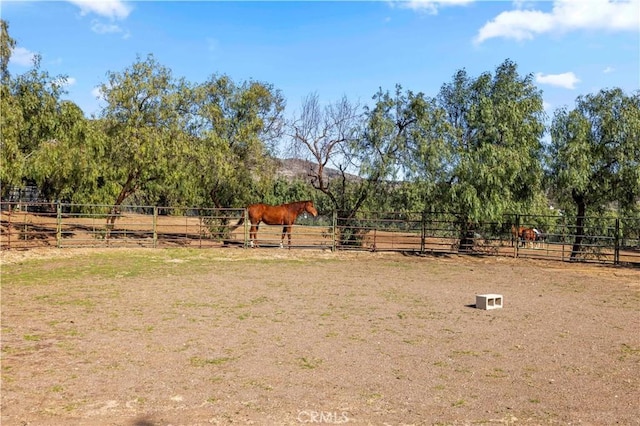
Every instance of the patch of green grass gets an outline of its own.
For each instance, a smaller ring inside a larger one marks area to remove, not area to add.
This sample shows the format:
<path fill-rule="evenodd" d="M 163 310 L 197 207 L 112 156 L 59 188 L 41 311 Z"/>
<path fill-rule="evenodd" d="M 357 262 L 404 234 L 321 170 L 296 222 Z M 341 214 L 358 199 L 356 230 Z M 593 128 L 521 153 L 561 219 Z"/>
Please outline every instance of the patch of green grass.
<path fill-rule="evenodd" d="M 89 252 L 80 256 L 56 259 L 33 259 L 18 263 L 3 266 L 3 285 L 39 285 L 71 281 L 80 278 L 97 278 L 118 279 L 171 273 L 178 274 L 186 273 L 193 274 L 205 270 L 209 270 L 211 266 L 210 260 L 201 258 L 201 253 L 195 250 L 181 249 L 165 249 L 149 254 L 149 252 L 121 251 L 93 253 Z M 183 261 L 181 262 L 168 262 L 172 257 Z"/>
<path fill-rule="evenodd" d="M 480 355 L 477 352 L 469 350 L 454 350 L 456 351 L 452 351 L 451 355 L 454 356 L 470 356 L 477 357 Z"/>
<path fill-rule="evenodd" d="M 249 386 L 259 389 L 269 391 L 273 390 L 273 387 L 270 385 L 258 380 L 251 380 L 248 382 Z"/>
<path fill-rule="evenodd" d="M 209 365 L 219 365 L 223 364 L 232 360 L 233 358 L 229 357 L 207 358 L 203 358 L 195 356 L 190 358 L 189 362 L 191 366 L 198 367 L 203 367 Z"/>
<path fill-rule="evenodd" d="M 486 374 L 486 377 L 495 378 L 504 378 L 509 376 L 501 369 L 499 368 L 494 368 L 492 372 Z"/>
<path fill-rule="evenodd" d="M 251 305 L 256 305 L 268 302 L 269 301 L 268 297 L 264 296 L 260 296 L 260 297 L 255 298 L 250 301 Z"/>
<path fill-rule="evenodd" d="M 371 405 L 372 404 L 376 401 L 382 399 L 383 395 L 380 393 L 374 392 L 370 392 L 372 393 L 363 393 L 362 396 L 367 399 L 367 404 Z"/>
<path fill-rule="evenodd" d="M 15 380 L 15 378 L 9 374 L 13 371 L 13 367 L 11 366 L 6 365 L 2 365 L 1 372 L 2 370 L 2 382 L 6 384 L 9 383 L 13 383 Z"/>
<path fill-rule="evenodd" d="M 620 361 L 624 360 L 629 357 L 640 357 L 640 348 L 633 347 L 625 343 L 623 343 L 620 350 L 621 354 L 619 358 Z"/>
<path fill-rule="evenodd" d="M 37 335 L 27 334 L 23 336 L 24 340 L 29 341 L 39 341 L 41 340 L 41 336 Z"/>
<path fill-rule="evenodd" d="M 451 403 L 451 406 L 454 407 L 461 407 L 465 405 L 466 403 L 467 402 L 463 399 L 462 399 L 455 401 Z"/>
<path fill-rule="evenodd" d="M 300 357 L 296 359 L 297 363 L 301 368 L 306 369 L 314 369 L 318 367 L 322 364 L 323 360 L 318 358 L 316 358 Z"/>
<path fill-rule="evenodd" d="M 60 341 L 56 343 L 56 347 L 63 351 L 68 353 L 71 352 L 75 351 L 77 348 L 76 344 L 72 342 L 66 341 Z"/>
<path fill-rule="evenodd" d="M 76 410 L 80 407 L 81 403 L 79 402 L 70 402 L 63 406 L 63 409 L 68 412 L 71 412 Z"/>

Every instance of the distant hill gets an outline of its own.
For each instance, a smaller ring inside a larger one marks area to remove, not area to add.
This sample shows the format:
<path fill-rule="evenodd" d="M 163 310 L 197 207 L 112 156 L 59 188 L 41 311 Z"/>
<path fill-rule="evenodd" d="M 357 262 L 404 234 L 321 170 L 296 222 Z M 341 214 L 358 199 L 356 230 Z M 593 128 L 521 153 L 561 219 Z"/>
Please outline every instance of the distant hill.
<path fill-rule="evenodd" d="M 276 173 L 277 176 L 290 180 L 298 178 L 307 179 L 310 171 L 317 171 L 317 165 L 309 161 L 300 159 L 289 158 L 287 159 L 278 159 L 278 167 Z M 328 179 L 332 179 L 336 177 L 341 177 L 340 171 L 330 168 L 325 168 L 324 171 L 325 175 Z M 351 174 L 347 174 L 348 179 L 358 179 L 358 176 Z"/>

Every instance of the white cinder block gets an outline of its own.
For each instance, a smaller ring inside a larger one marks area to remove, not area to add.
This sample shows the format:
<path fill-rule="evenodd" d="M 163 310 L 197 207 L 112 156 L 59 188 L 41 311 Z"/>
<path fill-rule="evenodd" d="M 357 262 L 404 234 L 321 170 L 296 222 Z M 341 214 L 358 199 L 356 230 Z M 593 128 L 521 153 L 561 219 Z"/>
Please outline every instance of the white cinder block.
<path fill-rule="evenodd" d="M 476 295 L 476 308 L 486 310 L 502 308 L 503 306 L 503 296 L 499 294 L 484 294 L 480 295 Z"/>

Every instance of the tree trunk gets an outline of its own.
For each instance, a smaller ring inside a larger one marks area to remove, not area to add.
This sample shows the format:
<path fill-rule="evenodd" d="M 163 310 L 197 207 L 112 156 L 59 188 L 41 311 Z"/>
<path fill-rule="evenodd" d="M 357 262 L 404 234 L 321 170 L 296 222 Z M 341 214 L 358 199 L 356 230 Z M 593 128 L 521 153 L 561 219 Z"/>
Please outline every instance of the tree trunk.
<path fill-rule="evenodd" d="M 120 207 L 121 205 L 127 197 L 134 193 L 136 188 L 134 184 L 136 176 L 131 173 L 128 177 L 127 182 L 123 186 L 117 198 L 108 215 L 106 224 L 107 232 L 106 239 L 110 238 L 110 232 L 114 229 L 116 220 L 120 214 Z"/>
<path fill-rule="evenodd" d="M 582 243 L 584 234 L 584 230 L 586 209 L 586 204 L 584 195 L 573 193 L 573 199 L 577 206 L 577 211 L 575 231 L 575 237 L 573 246 L 570 258 L 572 261 L 577 260 L 582 250 Z"/>
<path fill-rule="evenodd" d="M 460 235 L 459 246 L 458 251 L 464 253 L 469 253 L 473 252 L 475 243 L 475 227 L 473 223 L 467 219 L 465 219 L 461 222 L 462 226 L 460 228 Z"/>

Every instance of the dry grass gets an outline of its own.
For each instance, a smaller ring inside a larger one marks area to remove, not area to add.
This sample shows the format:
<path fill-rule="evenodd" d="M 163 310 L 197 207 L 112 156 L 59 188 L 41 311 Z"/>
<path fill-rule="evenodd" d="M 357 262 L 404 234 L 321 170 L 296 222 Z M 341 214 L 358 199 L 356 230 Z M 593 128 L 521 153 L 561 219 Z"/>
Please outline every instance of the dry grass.
<path fill-rule="evenodd" d="M 498 257 L 411 256 L 389 253 L 333 253 L 326 251 L 262 249 L 253 250 L 125 249 L 50 250 L 2 253 L 2 425 L 156 425 L 345 423 L 362 424 L 638 424 L 640 349 L 640 270 L 522 260 Z M 473 307 L 475 293 L 503 293 L 505 308 L 484 312 Z"/>

